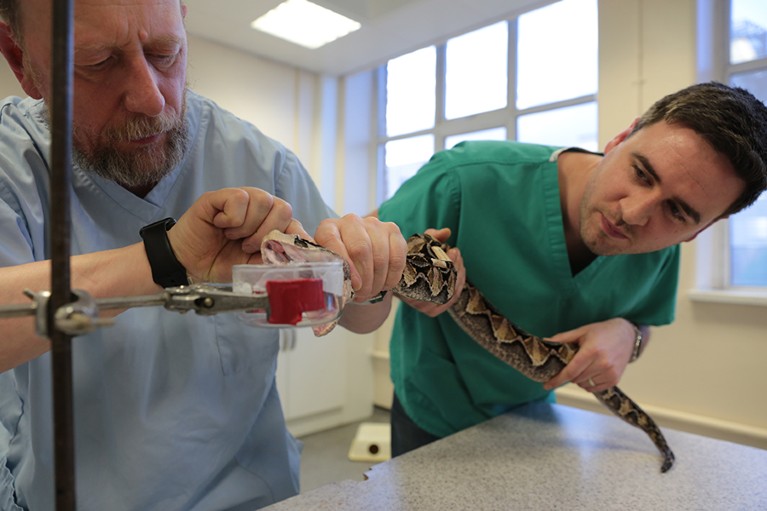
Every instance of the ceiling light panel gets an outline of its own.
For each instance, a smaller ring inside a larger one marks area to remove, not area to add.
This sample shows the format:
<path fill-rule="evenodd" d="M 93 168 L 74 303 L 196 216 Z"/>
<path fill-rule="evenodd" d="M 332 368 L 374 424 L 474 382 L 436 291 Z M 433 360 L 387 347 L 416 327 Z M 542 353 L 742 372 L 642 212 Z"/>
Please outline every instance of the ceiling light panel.
<path fill-rule="evenodd" d="M 360 28 L 360 23 L 342 15 L 306 0 L 287 0 L 252 22 L 251 27 L 308 48 L 315 49 L 346 35 Z"/>

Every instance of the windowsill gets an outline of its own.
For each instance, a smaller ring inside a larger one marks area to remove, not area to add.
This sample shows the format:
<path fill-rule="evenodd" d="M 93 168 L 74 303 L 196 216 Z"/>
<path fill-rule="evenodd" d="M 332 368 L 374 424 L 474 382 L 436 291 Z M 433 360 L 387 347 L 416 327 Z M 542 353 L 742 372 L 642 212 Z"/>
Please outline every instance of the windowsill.
<path fill-rule="evenodd" d="M 749 290 L 725 290 L 703 289 L 690 289 L 687 294 L 689 299 L 694 302 L 712 303 L 767 306 L 767 291 Z"/>

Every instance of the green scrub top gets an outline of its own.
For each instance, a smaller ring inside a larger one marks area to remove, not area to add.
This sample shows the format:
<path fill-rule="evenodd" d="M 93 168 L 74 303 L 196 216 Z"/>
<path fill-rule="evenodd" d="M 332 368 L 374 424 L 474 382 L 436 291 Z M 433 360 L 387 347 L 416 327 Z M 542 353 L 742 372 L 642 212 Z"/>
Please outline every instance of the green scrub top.
<path fill-rule="evenodd" d="M 448 151 L 439 152 L 378 209 L 380 219 L 397 223 L 405 236 L 431 228 L 449 227 L 452 231 L 448 244 L 460 248 L 468 278 L 501 313 L 525 330 L 546 337 L 593 322 L 620 316 L 640 324 L 663 325 L 673 321 L 678 274 L 679 246 L 675 246 L 648 254 L 601 256 L 573 277 L 565 244 L 556 159 L 562 148 L 505 141 L 465 142 Z M 408 415 L 421 428 L 441 438 L 525 403 L 537 400 L 553 400 L 553 394 L 484 350 L 455 323 L 448 313 L 432 319 L 403 304 L 398 308 L 391 339 L 391 374 L 397 396 Z"/>

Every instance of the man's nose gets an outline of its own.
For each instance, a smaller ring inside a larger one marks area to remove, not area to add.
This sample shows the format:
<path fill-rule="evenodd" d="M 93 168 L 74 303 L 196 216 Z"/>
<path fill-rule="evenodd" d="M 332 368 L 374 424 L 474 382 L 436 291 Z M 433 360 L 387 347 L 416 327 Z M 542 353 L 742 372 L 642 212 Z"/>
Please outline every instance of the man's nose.
<path fill-rule="evenodd" d="M 658 194 L 652 191 L 646 191 L 639 193 L 634 193 L 621 201 L 621 205 L 622 219 L 626 224 L 640 226 L 645 226 L 653 216 L 660 205 L 660 198 Z"/>
<path fill-rule="evenodd" d="M 125 106 L 129 111 L 152 117 L 159 115 L 163 110 L 165 106 L 165 99 L 158 85 L 158 78 L 157 73 L 150 63 L 143 58 L 137 58 L 134 63 L 130 66 L 130 77 L 127 84 L 127 89 L 125 97 Z"/>

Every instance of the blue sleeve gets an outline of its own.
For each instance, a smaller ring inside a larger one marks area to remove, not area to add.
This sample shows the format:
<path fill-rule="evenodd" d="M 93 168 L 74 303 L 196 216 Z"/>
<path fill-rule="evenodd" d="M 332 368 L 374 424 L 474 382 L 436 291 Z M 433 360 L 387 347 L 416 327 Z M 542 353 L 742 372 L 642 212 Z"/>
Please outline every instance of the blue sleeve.
<path fill-rule="evenodd" d="M 276 195 L 292 205 L 294 217 L 301 222 L 304 228 L 310 235 L 314 234 L 320 221 L 329 217 L 337 217 L 335 213 L 324 201 L 316 185 L 307 171 L 295 154 L 286 149 L 284 164 L 277 170 L 276 181 Z"/>

